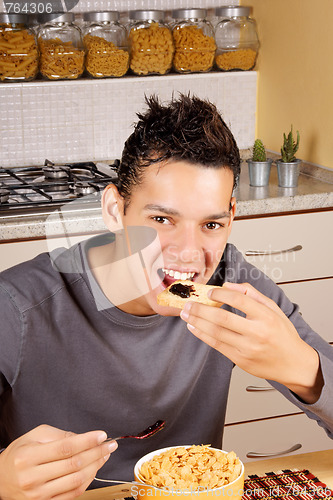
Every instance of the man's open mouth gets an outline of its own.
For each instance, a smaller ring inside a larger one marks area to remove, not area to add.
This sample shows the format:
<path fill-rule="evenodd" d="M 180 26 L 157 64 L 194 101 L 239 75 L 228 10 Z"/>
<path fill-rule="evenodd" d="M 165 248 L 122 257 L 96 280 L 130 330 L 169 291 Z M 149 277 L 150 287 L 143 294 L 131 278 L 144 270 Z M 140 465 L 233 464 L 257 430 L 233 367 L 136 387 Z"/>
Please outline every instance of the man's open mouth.
<path fill-rule="evenodd" d="M 160 277 L 163 281 L 164 286 L 167 287 L 171 285 L 173 283 L 178 280 L 189 280 L 193 281 L 198 274 L 197 272 L 192 271 L 186 272 L 188 271 L 180 271 L 171 269 L 161 268 L 157 270 Z"/>

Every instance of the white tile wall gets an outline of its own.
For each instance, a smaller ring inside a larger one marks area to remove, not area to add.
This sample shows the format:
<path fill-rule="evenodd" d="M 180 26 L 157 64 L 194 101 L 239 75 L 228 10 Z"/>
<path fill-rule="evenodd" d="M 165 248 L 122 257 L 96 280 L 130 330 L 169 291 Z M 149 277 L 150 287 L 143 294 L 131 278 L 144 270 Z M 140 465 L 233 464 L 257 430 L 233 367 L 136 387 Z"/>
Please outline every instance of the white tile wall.
<path fill-rule="evenodd" d="M 203 98 L 207 98 L 216 104 L 222 115 L 234 134 L 240 148 L 245 149 L 252 146 L 255 134 L 256 92 L 257 73 L 253 71 L 248 72 L 226 73 L 215 72 L 204 74 L 182 75 L 169 75 L 157 77 L 126 77 L 119 79 L 107 79 L 98 81 L 86 79 L 66 82 L 50 82 L 38 81 L 20 84 L 0 84 L 0 166 L 4 167 L 36 165 L 42 165 L 46 158 L 54 162 L 82 161 L 87 160 L 106 160 L 119 157 L 124 141 L 131 132 L 133 124 L 136 120 L 136 113 L 144 109 L 144 96 L 155 93 L 164 101 L 169 100 L 174 92 L 189 92 Z"/>

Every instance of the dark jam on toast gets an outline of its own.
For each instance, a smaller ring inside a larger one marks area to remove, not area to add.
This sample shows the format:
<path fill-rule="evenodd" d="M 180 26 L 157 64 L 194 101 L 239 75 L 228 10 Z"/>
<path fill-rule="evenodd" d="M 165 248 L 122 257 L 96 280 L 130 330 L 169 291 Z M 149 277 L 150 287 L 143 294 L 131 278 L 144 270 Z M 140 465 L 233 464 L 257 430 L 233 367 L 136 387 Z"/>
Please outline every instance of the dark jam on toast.
<path fill-rule="evenodd" d="M 195 289 L 193 285 L 185 285 L 180 283 L 176 283 L 171 286 L 169 290 L 172 294 L 180 296 L 182 298 L 189 298 L 195 291 Z"/>

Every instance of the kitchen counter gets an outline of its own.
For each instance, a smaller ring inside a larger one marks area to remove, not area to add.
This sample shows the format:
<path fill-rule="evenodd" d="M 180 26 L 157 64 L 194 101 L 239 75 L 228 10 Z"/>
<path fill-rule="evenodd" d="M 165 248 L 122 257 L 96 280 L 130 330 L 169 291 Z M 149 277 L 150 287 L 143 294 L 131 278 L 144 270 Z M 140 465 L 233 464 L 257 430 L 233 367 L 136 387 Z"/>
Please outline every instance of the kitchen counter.
<path fill-rule="evenodd" d="M 256 474 L 260 476 L 268 472 L 278 472 L 284 469 L 307 469 L 317 477 L 321 482 L 325 483 L 328 487 L 333 488 L 333 449 L 323 451 L 286 456 L 277 458 L 257 461 L 245 464 L 245 478 L 250 475 Z M 122 498 L 130 495 L 130 484 L 119 485 L 103 488 L 86 492 L 81 496 L 82 500 L 109 500 Z"/>
<path fill-rule="evenodd" d="M 315 166 L 310 164 L 302 164 L 298 188 L 278 188 L 276 165 L 272 166 L 269 187 L 253 187 L 249 186 L 248 168 L 246 162 L 242 162 L 240 181 L 235 193 L 237 204 L 236 217 L 242 218 L 256 215 L 277 214 L 288 212 L 305 211 L 316 209 L 333 208 L 333 170 Z M 42 239 L 52 237 L 63 237 L 67 235 L 81 235 L 92 234 L 106 231 L 101 215 L 99 204 L 88 208 L 84 206 L 81 210 L 73 209 L 66 204 L 61 212 L 54 212 L 51 216 L 45 213 L 21 215 L 17 216 L 13 210 L 13 215 L 2 216 L 0 210 L 0 241 L 5 242 L 26 239 Z"/>

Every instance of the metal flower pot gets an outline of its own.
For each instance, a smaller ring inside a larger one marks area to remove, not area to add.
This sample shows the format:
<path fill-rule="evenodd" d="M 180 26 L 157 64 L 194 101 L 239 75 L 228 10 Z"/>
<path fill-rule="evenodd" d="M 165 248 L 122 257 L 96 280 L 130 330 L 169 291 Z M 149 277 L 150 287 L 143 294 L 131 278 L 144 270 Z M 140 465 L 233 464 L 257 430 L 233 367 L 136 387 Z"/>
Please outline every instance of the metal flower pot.
<path fill-rule="evenodd" d="M 272 162 L 272 159 L 268 159 L 265 161 L 259 161 L 247 160 L 249 172 L 250 185 L 256 187 L 266 186 L 269 184 L 269 180 Z"/>
<path fill-rule="evenodd" d="M 280 160 L 277 161 L 278 185 L 285 188 L 293 188 L 297 187 L 301 160 L 297 159 L 293 162 L 283 162 Z"/>

